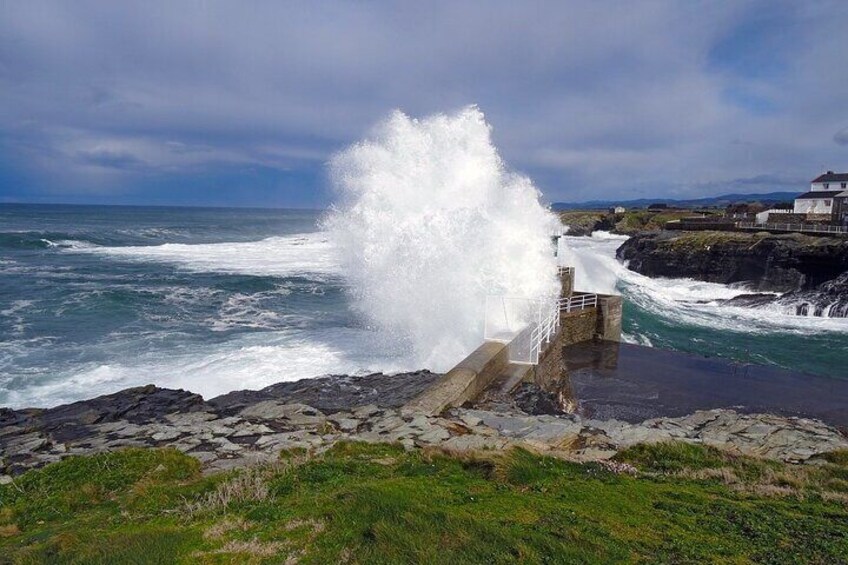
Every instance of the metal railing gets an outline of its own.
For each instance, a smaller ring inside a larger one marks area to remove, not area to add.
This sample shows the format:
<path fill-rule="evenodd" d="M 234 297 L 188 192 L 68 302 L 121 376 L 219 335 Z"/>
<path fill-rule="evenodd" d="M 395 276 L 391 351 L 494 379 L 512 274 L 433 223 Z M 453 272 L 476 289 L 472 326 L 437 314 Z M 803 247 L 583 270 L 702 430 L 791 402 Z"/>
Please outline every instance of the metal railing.
<path fill-rule="evenodd" d="M 563 312 L 569 312 L 582 310 L 597 307 L 598 299 L 598 294 L 580 294 L 565 298 L 561 298 L 559 301 L 559 310 Z"/>
<path fill-rule="evenodd" d="M 538 364 L 539 357 L 556 332 L 559 325 L 559 304 L 557 300 L 534 300 L 521 298 L 500 296 L 486 296 L 486 314 L 484 330 L 484 340 L 509 344 L 508 356 L 509 362 L 519 364 Z"/>
<path fill-rule="evenodd" d="M 840 226 L 812 224 L 796 223 L 797 224 L 787 223 L 771 223 L 757 224 L 753 222 L 737 222 L 736 227 L 740 229 L 753 229 L 765 231 L 778 231 L 791 232 L 814 233 L 827 233 L 848 234 L 848 228 Z"/>
<path fill-rule="evenodd" d="M 546 309 L 540 308 L 539 313 L 540 319 L 531 332 L 530 339 L 530 346 L 529 364 L 538 365 L 540 355 L 545 347 L 555 335 L 559 324 L 559 309 L 556 301 L 551 300 Z M 519 363 L 522 361 L 514 361 L 510 360 Z"/>
<path fill-rule="evenodd" d="M 570 266 L 559 266 L 558 269 L 558 274 L 561 278 L 564 275 L 573 275 L 575 271 L 574 267 Z"/>

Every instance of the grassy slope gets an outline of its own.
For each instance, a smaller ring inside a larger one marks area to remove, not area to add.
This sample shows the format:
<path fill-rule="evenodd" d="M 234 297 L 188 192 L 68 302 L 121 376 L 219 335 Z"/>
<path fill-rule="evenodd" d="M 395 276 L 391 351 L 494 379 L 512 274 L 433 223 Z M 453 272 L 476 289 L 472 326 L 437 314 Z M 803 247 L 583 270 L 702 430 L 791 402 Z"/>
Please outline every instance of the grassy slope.
<path fill-rule="evenodd" d="M 610 214 L 605 211 L 583 210 L 572 210 L 557 212 L 563 224 L 572 226 L 572 230 L 582 234 L 584 230 L 590 231 L 606 219 L 608 223 L 615 226 L 614 233 L 629 235 L 644 231 L 653 231 L 663 229 L 666 222 L 698 214 L 694 211 L 674 209 L 654 211 L 643 209 L 633 209 L 621 214 Z"/>
<path fill-rule="evenodd" d="M 666 222 L 679 219 L 690 216 L 697 215 L 695 211 L 691 210 L 681 210 L 674 209 L 670 210 L 653 211 L 645 210 L 629 210 L 622 215 L 617 216 L 616 228 L 616 232 L 623 234 L 630 235 L 643 231 L 653 231 L 663 229 Z"/>
<path fill-rule="evenodd" d="M 834 454 L 828 464 L 800 468 L 742 458 L 731 458 L 711 449 L 677 444 L 634 448 L 618 456 L 641 469 L 635 475 L 598 464 L 578 465 L 519 451 L 460 459 L 435 452 L 408 452 L 390 445 L 341 444 L 322 457 L 287 453 L 279 465 L 202 478 L 196 461 L 173 450 L 131 450 L 85 458 L 73 458 L 27 474 L 0 489 L 0 561 L 31 563 L 282 563 L 287 559 L 318 563 L 343 561 L 367 563 L 542 562 L 749 562 L 837 562 L 848 559 L 848 453 Z"/>

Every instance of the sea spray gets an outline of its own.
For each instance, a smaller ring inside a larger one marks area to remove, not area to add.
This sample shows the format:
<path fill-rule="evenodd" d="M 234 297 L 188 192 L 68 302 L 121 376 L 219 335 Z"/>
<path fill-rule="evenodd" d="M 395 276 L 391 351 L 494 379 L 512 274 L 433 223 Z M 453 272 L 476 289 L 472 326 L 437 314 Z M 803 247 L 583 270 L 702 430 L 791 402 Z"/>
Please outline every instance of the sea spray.
<path fill-rule="evenodd" d="M 550 248 L 550 234 L 559 224 L 558 219 L 539 203 L 539 193 L 527 177 L 508 171 L 492 142 L 490 128 L 479 108 L 472 106 L 451 115 L 439 114 L 418 120 L 396 111 L 374 129 L 369 137 L 334 156 L 329 167 L 338 199 L 323 223 L 338 250 L 355 308 L 370 324 L 404 338 L 424 367 L 444 371 L 474 349 L 483 338 L 485 296 L 498 295 L 540 299 L 557 295 L 556 260 Z"/>

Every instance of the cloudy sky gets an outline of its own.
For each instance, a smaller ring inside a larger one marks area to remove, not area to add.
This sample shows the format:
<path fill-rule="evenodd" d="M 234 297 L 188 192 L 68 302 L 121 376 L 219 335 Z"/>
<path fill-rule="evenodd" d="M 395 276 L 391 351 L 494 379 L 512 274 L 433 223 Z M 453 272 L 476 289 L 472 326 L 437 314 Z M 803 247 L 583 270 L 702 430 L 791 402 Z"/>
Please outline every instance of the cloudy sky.
<path fill-rule="evenodd" d="M 416 117 L 477 103 L 492 125 L 494 139 L 508 165 L 532 177 L 548 202 L 603 198 L 692 197 L 733 192 L 803 191 L 808 180 L 824 169 L 848 170 L 848 1 L 765 1 L 409 2 L 172 2 L 55 2 L 0 0 L 0 201 L 238 205 L 323 207 L 331 198 L 324 175 L 329 155 L 363 136 L 373 124 L 396 108 Z"/>

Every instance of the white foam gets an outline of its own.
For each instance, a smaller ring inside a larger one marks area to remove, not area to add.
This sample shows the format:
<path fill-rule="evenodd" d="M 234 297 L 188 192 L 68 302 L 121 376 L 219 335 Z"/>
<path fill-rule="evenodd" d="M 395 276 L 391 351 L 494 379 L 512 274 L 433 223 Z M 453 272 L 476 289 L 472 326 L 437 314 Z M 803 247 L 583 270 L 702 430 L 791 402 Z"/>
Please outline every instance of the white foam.
<path fill-rule="evenodd" d="M 441 371 L 450 367 L 482 342 L 484 307 L 487 293 L 537 299 L 557 295 L 556 262 L 550 248 L 550 236 L 559 220 L 539 204 L 539 194 L 528 178 L 509 172 L 492 144 L 489 126 L 478 108 L 472 106 L 452 115 L 436 115 L 417 120 L 396 111 L 366 139 L 334 157 L 330 168 L 340 198 L 325 224 L 338 248 L 344 271 L 351 284 L 355 307 L 377 327 L 408 336 L 421 363 Z"/>
<path fill-rule="evenodd" d="M 110 355 L 114 362 L 55 370 L 48 379 L 43 375 L 24 389 L 7 391 L 6 405 L 18 408 L 26 406 L 53 406 L 149 383 L 168 388 L 183 388 L 210 398 L 233 390 L 261 388 L 275 383 L 332 374 L 365 374 L 378 371 L 388 373 L 419 369 L 412 359 L 398 352 L 404 349 L 380 333 L 356 328 L 334 328 L 319 330 L 292 330 L 242 335 L 225 343 L 171 350 L 166 357 L 157 351 L 139 355 Z"/>
<path fill-rule="evenodd" d="M 563 237 L 561 251 L 567 264 L 576 266 L 576 289 L 607 293 L 617 288 L 630 300 L 653 314 L 674 322 L 743 333 L 786 332 L 805 334 L 821 332 L 848 332 L 848 319 L 798 317 L 786 306 L 770 305 L 758 308 L 722 305 L 720 301 L 751 292 L 741 287 L 681 278 L 650 278 L 629 270 L 615 258 L 615 251 L 627 237 L 595 232 L 592 237 Z M 632 336 L 640 341 L 649 340 L 646 336 Z"/>
<path fill-rule="evenodd" d="M 96 254 L 124 260 L 170 263 L 192 271 L 281 276 L 312 275 L 339 275 L 340 267 L 331 249 L 331 245 L 325 233 L 305 233 L 296 235 L 272 237 L 258 241 L 203 244 L 181 244 L 171 243 L 159 245 L 142 246 L 74 248 L 67 251 Z"/>

